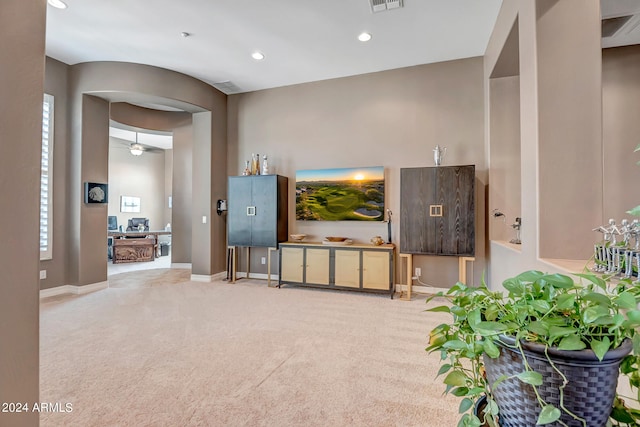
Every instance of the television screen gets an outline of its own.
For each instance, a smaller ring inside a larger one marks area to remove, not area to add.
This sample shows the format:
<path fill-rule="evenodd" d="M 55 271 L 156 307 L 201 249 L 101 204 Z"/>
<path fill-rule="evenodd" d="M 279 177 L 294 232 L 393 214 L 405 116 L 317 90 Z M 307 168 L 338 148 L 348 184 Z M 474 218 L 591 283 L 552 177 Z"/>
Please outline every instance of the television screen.
<path fill-rule="evenodd" d="M 375 167 L 322 169 L 314 170 L 302 170 L 296 171 L 296 220 L 333 221 L 358 220 L 369 221 L 384 221 L 384 166 Z"/>

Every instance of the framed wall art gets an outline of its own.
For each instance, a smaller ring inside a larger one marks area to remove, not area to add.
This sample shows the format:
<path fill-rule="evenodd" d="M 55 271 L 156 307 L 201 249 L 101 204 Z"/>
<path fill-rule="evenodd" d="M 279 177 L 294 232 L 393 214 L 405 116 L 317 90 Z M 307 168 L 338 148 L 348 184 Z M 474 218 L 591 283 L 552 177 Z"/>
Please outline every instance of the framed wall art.
<path fill-rule="evenodd" d="M 108 203 L 108 184 L 103 183 L 84 182 L 84 203 L 89 204 L 104 204 Z"/>
<path fill-rule="evenodd" d="M 121 202 L 120 211 L 122 212 L 139 213 L 140 211 L 141 202 L 140 197 L 128 196 L 121 196 Z"/>

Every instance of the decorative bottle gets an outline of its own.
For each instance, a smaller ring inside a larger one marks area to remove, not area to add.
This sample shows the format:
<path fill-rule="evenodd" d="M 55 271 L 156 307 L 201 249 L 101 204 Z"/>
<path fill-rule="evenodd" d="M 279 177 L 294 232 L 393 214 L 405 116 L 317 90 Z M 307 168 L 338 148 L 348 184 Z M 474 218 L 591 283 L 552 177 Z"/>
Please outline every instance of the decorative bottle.
<path fill-rule="evenodd" d="M 256 172 L 255 170 L 255 175 L 261 175 L 260 164 L 260 155 L 258 154 L 256 154 L 255 162 L 255 166 Z"/>
<path fill-rule="evenodd" d="M 256 161 L 256 157 L 254 153 L 252 153 L 251 160 L 251 171 L 250 169 L 251 175 L 256 175 L 256 168 L 257 164 Z"/>
<path fill-rule="evenodd" d="M 245 168 L 242 174 L 244 176 L 252 175 L 251 174 L 250 165 L 250 161 L 248 160 L 246 160 L 245 163 Z"/>
<path fill-rule="evenodd" d="M 268 163 L 267 155 L 264 155 L 263 158 L 262 171 L 261 171 L 263 175 L 267 175 L 269 174 Z"/>

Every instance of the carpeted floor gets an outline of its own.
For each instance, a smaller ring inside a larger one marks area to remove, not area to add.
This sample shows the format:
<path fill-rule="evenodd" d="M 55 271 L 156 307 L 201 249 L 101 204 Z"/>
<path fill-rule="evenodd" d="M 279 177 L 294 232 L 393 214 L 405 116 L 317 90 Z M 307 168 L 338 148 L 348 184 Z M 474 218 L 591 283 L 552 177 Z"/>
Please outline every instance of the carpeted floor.
<path fill-rule="evenodd" d="M 438 355 L 425 353 L 428 331 L 445 319 L 438 314 L 425 312 L 424 298 L 418 296 L 409 302 L 378 295 L 288 287 L 268 288 L 265 281 L 241 280 L 234 284 L 189 282 L 189 270 L 163 269 L 119 274 L 109 277 L 110 288 L 90 294 L 47 298 L 41 303 L 41 402 L 71 403 L 72 413 L 41 413 L 41 426 L 453 426 L 457 425 L 458 398 L 442 397 L 443 385 L 435 376 L 439 366 Z"/>

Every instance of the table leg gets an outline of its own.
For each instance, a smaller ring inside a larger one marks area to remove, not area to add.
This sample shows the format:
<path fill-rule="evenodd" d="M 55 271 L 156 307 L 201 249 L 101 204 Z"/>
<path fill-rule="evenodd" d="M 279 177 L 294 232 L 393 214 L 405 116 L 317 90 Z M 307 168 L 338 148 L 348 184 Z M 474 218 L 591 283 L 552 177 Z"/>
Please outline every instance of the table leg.
<path fill-rule="evenodd" d="M 471 262 L 475 261 L 475 257 L 459 257 L 459 282 L 466 284 L 467 274 L 466 262 L 468 261 Z"/>
<path fill-rule="evenodd" d="M 401 299 L 411 301 L 412 281 L 412 254 L 400 254 L 400 259 L 405 258 L 406 260 L 406 286 L 407 288 L 406 297 Z"/>
<path fill-rule="evenodd" d="M 271 255 L 272 251 L 276 251 L 278 249 L 274 247 L 270 247 L 268 248 L 267 265 L 267 281 L 268 287 L 272 287 L 271 285 Z M 276 287 L 275 284 L 273 287 Z"/>

